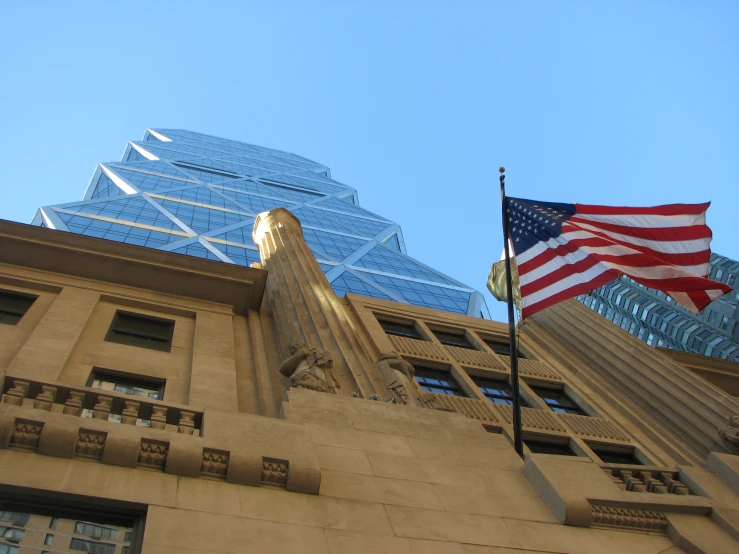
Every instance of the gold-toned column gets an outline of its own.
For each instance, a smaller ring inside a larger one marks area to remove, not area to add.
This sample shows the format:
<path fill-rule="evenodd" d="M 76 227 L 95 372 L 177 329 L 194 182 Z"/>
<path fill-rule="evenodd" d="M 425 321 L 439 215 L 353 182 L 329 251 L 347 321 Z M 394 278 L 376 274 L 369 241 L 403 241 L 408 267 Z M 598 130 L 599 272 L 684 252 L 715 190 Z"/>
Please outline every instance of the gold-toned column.
<path fill-rule="evenodd" d="M 290 379 L 291 385 L 349 396 L 357 390 L 366 398 L 376 393 L 367 372 L 372 372 L 375 364 L 374 358 L 357 335 L 361 332 L 334 292 L 304 239 L 301 225 L 297 218 L 283 207 L 258 215 L 253 230 L 253 239 L 259 248 L 263 266 L 268 272 L 266 295 L 272 309 L 281 354 L 283 361 L 279 371 Z"/>

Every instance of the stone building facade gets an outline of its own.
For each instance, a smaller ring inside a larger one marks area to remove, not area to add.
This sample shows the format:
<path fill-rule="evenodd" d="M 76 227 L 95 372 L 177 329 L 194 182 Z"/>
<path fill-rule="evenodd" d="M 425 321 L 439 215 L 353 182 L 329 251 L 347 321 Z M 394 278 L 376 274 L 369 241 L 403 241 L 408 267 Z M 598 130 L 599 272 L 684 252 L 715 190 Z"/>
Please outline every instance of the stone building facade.
<path fill-rule="evenodd" d="M 632 554 L 726 553 L 739 551 L 739 402 L 731 386 L 718 386 L 704 377 L 714 369 L 727 382 L 739 375 L 728 361 L 721 366 L 675 359 L 647 345 L 575 301 L 558 305 L 522 328 L 520 339 L 525 460 L 513 451 L 506 324 L 352 293 L 338 298 L 306 242 L 299 221 L 284 208 L 259 214 L 252 235 L 262 262 L 246 267 L 10 222 L 0 222 L 0 553 L 87 552 L 110 554 L 320 553 L 581 554 L 628 552 Z"/>

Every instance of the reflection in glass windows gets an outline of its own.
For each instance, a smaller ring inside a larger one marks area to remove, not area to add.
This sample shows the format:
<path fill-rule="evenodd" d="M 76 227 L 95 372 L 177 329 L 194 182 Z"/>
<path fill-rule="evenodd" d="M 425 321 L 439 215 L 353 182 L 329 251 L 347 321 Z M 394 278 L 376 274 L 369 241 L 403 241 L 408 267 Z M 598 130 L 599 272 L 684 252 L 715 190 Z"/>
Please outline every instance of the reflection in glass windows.
<path fill-rule="evenodd" d="M 423 340 L 423 338 L 414 324 L 410 323 L 404 323 L 382 319 L 378 319 L 379 322 L 386 334 L 404 337 L 419 340 Z"/>
<path fill-rule="evenodd" d="M 167 352 L 170 351 L 174 327 L 174 321 L 137 314 L 125 312 L 118 310 L 105 340 L 111 342 Z"/>
<path fill-rule="evenodd" d="M 434 330 L 432 328 L 432 331 L 442 344 L 455 347 L 469 349 L 475 349 L 468 339 L 463 331 L 456 331 L 458 332 Z"/>
<path fill-rule="evenodd" d="M 475 376 L 471 376 L 472 380 L 480 389 L 488 400 L 495 403 L 513 405 L 513 394 L 511 385 L 507 381 L 480 377 Z M 528 406 L 522 399 L 521 406 Z"/>
<path fill-rule="evenodd" d="M 582 409 L 569 398 L 563 390 L 552 389 L 532 386 L 530 388 L 544 401 L 549 408 L 558 413 L 567 413 L 572 414 L 587 415 Z"/>
<path fill-rule="evenodd" d="M 159 400 L 163 400 L 163 385 L 160 383 L 155 383 L 133 377 L 124 377 L 108 373 L 97 369 L 92 372 L 90 387 L 110 391 L 120 392 L 126 394 L 146 397 Z"/>
<path fill-rule="evenodd" d="M 459 396 L 466 396 L 458 383 L 448 371 L 433 368 L 418 366 L 414 366 L 415 370 L 415 378 L 423 390 L 439 394 Z"/>

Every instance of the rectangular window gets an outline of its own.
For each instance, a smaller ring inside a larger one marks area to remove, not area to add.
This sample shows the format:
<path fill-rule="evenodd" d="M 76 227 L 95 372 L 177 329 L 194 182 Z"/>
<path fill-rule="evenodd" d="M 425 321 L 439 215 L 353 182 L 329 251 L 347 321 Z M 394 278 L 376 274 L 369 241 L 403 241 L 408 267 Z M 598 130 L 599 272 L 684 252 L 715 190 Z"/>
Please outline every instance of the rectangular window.
<path fill-rule="evenodd" d="M 510 348 L 509 341 L 505 339 L 496 340 L 494 339 L 482 339 L 488 347 L 489 347 L 497 354 L 505 356 L 510 356 Z M 528 356 L 524 355 L 519 348 L 518 355 L 519 358 L 527 358 Z"/>
<path fill-rule="evenodd" d="M 19 550 L 19 547 L 0 543 L 0 554 L 18 554 Z"/>
<path fill-rule="evenodd" d="M 496 403 L 511 405 L 513 404 L 513 393 L 511 385 L 507 381 L 484 378 L 480 377 L 472 376 L 472 380 L 480 389 L 489 401 Z M 522 400 L 520 405 L 526 406 L 525 402 Z"/>
<path fill-rule="evenodd" d="M 170 351 L 175 321 L 126 312 L 118 311 L 115 316 L 105 340 L 110 342 L 168 352 Z"/>
<path fill-rule="evenodd" d="M 73 538 L 70 543 L 69 549 L 72 550 L 97 554 L 115 554 L 116 545 L 112 544 L 75 538 Z"/>
<path fill-rule="evenodd" d="M 52 534 L 46 534 L 45 540 L 44 541 L 44 545 L 53 545 L 54 539 L 54 535 Z"/>
<path fill-rule="evenodd" d="M 567 443 L 560 443 L 540 441 L 526 440 L 525 443 L 526 445 L 532 453 L 571 456 L 577 456 L 572 450 Z"/>
<path fill-rule="evenodd" d="M 163 392 L 164 388 L 163 384 L 136 378 L 122 377 L 115 374 L 109 374 L 98 369 L 94 369 L 90 379 L 89 386 L 93 388 L 124 393 L 129 395 L 142 396 L 159 400 L 163 400 Z"/>
<path fill-rule="evenodd" d="M 559 413 L 566 413 L 584 415 L 588 415 L 568 397 L 563 390 L 558 390 L 532 386 L 531 388 L 547 405 L 552 410 Z"/>
<path fill-rule="evenodd" d="M 449 371 L 435 369 L 426 367 L 414 366 L 415 370 L 415 378 L 423 390 L 439 394 L 462 396 L 466 396 L 457 382 L 451 375 Z"/>
<path fill-rule="evenodd" d="M 51 519 L 50 517 L 49 529 L 55 530 L 58 522 L 58 518 L 52 517 Z"/>
<path fill-rule="evenodd" d="M 82 534 L 96 539 L 100 539 L 116 541 L 118 537 L 118 530 L 105 527 L 85 522 L 78 521 L 75 526 L 75 534 Z"/>
<path fill-rule="evenodd" d="M 386 334 L 404 337 L 419 340 L 424 340 L 414 324 L 402 323 L 386 320 L 377 319 Z"/>
<path fill-rule="evenodd" d="M 37 296 L 12 291 L 0 290 L 0 323 L 4 324 L 15 325 L 19 322 L 37 298 Z"/>
<path fill-rule="evenodd" d="M 454 332 L 434 330 L 432 328 L 432 331 L 442 344 L 443 344 L 460 348 L 475 349 L 466 337 L 464 332 Z"/>
<path fill-rule="evenodd" d="M 0 537 L 4 538 L 11 542 L 20 542 L 24 538 L 25 530 L 13 527 L 8 527 L 0 526 Z"/>
<path fill-rule="evenodd" d="M 0 511 L 0 521 L 17 523 L 24 524 L 28 523 L 31 514 L 26 513 L 10 511 Z"/>
<path fill-rule="evenodd" d="M 589 445 L 595 454 L 600 458 L 603 463 L 614 464 L 643 465 L 636 457 L 633 450 L 614 450 L 598 448 Z"/>

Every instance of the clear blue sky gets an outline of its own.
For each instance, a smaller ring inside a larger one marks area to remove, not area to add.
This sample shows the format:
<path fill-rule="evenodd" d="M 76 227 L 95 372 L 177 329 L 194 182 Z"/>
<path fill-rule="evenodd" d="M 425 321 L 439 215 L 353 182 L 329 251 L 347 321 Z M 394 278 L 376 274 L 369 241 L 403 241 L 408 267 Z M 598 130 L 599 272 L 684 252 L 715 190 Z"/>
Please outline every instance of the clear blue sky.
<path fill-rule="evenodd" d="M 38 206 L 80 199 L 97 163 L 119 159 L 127 140 L 139 140 L 146 127 L 178 127 L 291 151 L 331 166 L 333 177 L 359 189 L 360 204 L 401 224 L 410 255 L 482 291 L 491 261 L 499 257 L 502 244 L 496 167 L 507 166 L 509 194 L 531 199 L 617 205 L 713 201 L 709 214 L 714 251 L 739 259 L 739 3 L 730 1 L 363 2 L 31 2 L 5 1 L 0 28 L 0 188 L 0 218 L 30 222 Z M 504 320 L 504 307 L 486 294 L 494 318 Z"/>

